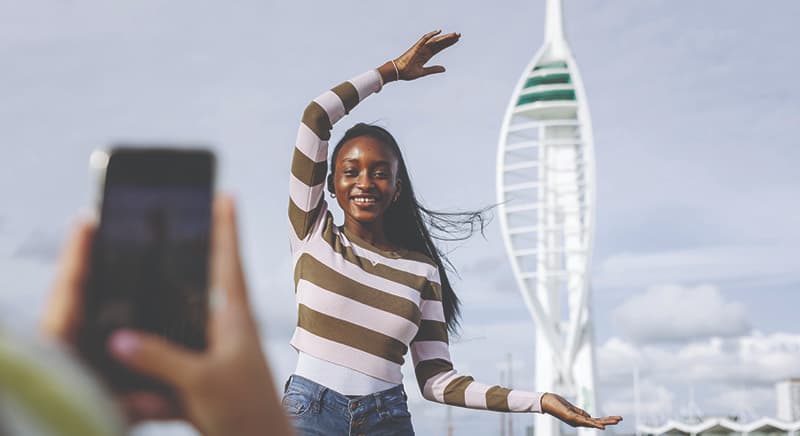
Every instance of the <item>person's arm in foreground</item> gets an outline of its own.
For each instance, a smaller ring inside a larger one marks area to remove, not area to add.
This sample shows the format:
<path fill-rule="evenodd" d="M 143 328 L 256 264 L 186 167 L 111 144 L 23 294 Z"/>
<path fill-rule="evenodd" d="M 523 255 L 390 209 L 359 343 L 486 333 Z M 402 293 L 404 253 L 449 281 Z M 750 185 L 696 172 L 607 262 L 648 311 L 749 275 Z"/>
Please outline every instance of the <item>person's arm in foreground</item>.
<path fill-rule="evenodd" d="M 208 348 L 201 352 L 186 349 L 151 334 L 122 330 L 112 335 L 109 344 L 112 354 L 131 368 L 167 383 L 175 392 L 178 404 L 152 393 L 134 393 L 119 399 L 132 422 L 149 419 L 185 419 L 206 436 L 292 435 L 291 429 L 279 401 L 269 369 L 261 348 L 257 327 L 249 306 L 246 284 L 239 255 L 238 238 L 233 203 L 228 197 L 216 198 L 214 206 L 211 251 L 211 304 L 208 329 Z M 81 320 L 82 292 L 88 270 L 93 225 L 85 222 L 75 230 L 62 256 L 58 277 L 42 323 L 42 329 L 46 335 L 71 344 Z"/>

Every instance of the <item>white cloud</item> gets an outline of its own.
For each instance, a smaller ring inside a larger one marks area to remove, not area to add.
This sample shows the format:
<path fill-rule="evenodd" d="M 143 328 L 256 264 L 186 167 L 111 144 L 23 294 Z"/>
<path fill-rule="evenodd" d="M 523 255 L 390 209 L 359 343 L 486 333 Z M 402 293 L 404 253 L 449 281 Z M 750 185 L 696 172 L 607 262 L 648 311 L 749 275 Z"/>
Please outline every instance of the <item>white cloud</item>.
<path fill-rule="evenodd" d="M 775 416 L 776 392 L 774 386 L 749 386 L 744 388 L 737 388 L 721 389 L 710 395 L 704 400 L 706 405 L 703 412 L 710 415 L 715 415 L 734 414 L 738 416 L 745 422 L 749 422 L 764 416 L 766 411 L 767 416 Z M 756 405 L 764 405 L 761 411 L 757 410 Z"/>
<path fill-rule="evenodd" d="M 675 394 L 666 387 L 651 380 L 643 380 L 639 386 L 639 399 L 638 410 L 640 423 L 660 423 L 674 416 Z M 635 425 L 636 403 L 632 386 L 628 385 L 627 388 L 618 388 L 608 394 L 603 404 L 604 413 L 623 416 L 628 425 Z"/>
<path fill-rule="evenodd" d="M 600 384 L 599 391 L 605 400 L 603 409 L 610 413 L 633 414 L 633 371 L 636 366 L 640 371 L 641 415 L 645 423 L 663 423 L 665 418 L 676 418 L 675 413 L 685 409 L 689 401 L 688 392 L 693 389 L 698 409 L 707 415 L 734 414 L 748 419 L 756 416 L 775 415 L 774 382 L 800 374 L 800 334 L 778 333 L 767 335 L 755 332 L 749 335 L 731 339 L 713 338 L 682 345 L 640 345 L 617 338 L 610 339 L 598 348 L 598 372 Z"/>
<path fill-rule="evenodd" d="M 626 336 L 637 342 L 652 342 L 677 341 L 716 336 L 726 337 L 737 336 L 748 332 L 750 328 L 744 305 L 737 302 L 727 302 L 716 287 L 708 285 L 692 287 L 684 287 L 676 285 L 662 285 L 652 287 L 642 294 L 633 296 L 621 305 L 614 313 L 614 321 Z"/>

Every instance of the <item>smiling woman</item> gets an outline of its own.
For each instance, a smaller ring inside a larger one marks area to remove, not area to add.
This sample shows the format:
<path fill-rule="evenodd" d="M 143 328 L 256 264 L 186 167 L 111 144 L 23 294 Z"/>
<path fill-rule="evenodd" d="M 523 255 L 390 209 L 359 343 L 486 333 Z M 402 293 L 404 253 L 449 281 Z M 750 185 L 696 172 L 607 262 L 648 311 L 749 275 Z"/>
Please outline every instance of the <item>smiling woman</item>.
<path fill-rule="evenodd" d="M 481 212 L 465 215 L 432 213 L 416 201 L 400 148 L 390 133 L 383 128 L 359 123 L 348 131 L 334 149 L 326 187 L 344 212 L 344 226 L 335 226 L 324 195 L 328 139 L 333 125 L 369 95 L 380 91 L 383 85 L 394 80 L 410 80 L 445 71 L 441 66 L 423 67 L 426 62 L 438 52 L 456 43 L 461 35 L 453 33 L 437 36 L 440 32 L 430 32 L 398 58 L 339 85 L 316 98 L 307 107 L 299 130 L 291 169 L 289 213 L 290 234 L 299 320 L 291 344 L 298 352 L 297 368 L 286 386 L 283 404 L 301 435 L 343 435 L 352 434 L 413 435 L 400 369 L 410 348 L 419 387 L 426 399 L 455 406 L 511 412 L 548 412 L 573 425 L 601 428 L 619 421 L 618 417 L 594 419 L 554 394 L 526 392 L 482 384 L 456 372 L 450 358 L 447 335 L 457 327 L 458 301 L 448 280 L 445 268 L 446 260 L 434 243 L 430 229 L 447 232 L 449 224 L 483 225 Z"/>

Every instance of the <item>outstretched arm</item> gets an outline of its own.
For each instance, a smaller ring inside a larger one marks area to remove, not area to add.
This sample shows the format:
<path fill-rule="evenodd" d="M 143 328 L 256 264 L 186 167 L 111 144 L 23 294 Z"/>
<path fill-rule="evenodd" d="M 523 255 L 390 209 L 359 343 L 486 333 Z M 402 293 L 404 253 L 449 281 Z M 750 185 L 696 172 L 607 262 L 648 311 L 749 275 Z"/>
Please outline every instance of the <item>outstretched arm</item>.
<path fill-rule="evenodd" d="M 458 373 L 454 368 L 450 357 L 447 328 L 442 303 L 438 274 L 429 280 L 430 287 L 422 292 L 420 328 L 410 346 L 417 380 L 423 397 L 429 400 L 441 403 L 475 409 L 484 409 L 503 412 L 542 412 L 541 393 L 513 390 L 499 386 L 488 385 L 477 382 L 470 376 Z"/>
<path fill-rule="evenodd" d="M 432 286 L 422 294 L 420 329 L 411 344 L 412 357 L 417 378 L 423 397 L 432 401 L 475 409 L 485 409 L 504 412 L 530 412 L 547 413 L 574 427 L 590 427 L 604 429 L 606 425 L 615 425 L 623 419 L 618 416 L 593 418 L 586 412 L 556 394 L 528 392 L 487 385 L 475 381 L 472 377 L 458 373 L 454 368 L 450 358 L 447 331 L 441 300 L 441 293 L 438 286 L 438 276 L 431 280 Z"/>

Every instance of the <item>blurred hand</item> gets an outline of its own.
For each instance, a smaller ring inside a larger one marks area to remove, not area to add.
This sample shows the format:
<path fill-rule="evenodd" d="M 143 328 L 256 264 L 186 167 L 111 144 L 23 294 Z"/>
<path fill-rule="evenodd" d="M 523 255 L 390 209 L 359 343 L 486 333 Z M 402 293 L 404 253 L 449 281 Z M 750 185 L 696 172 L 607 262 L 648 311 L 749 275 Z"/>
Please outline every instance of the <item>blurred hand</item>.
<path fill-rule="evenodd" d="M 573 427 L 590 427 L 604 430 L 606 425 L 615 425 L 623 420 L 621 416 L 612 416 L 600 418 L 593 418 L 586 412 L 570 403 L 565 399 L 558 395 L 550 393 L 546 393 L 542 396 L 541 403 L 542 411 L 555 417 Z"/>
<path fill-rule="evenodd" d="M 152 334 L 127 330 L 115 332 L 108 341 L 111 354 L 131 368 L 168 384 L 175 393 L 176 399 L 169 399 L 154 393 L 140 392 L 126 395 L 118 399 L 132 422 L 149 419 L 185 419 L 206 436 L 239 435 L 291 435 L 290 426 L 281 406 L 261 346 L 256 324 L 250 309 L 245 281 L 239 255 L 238 239 L 233 202 L 228 198 L 222 197 L 215 200 L 211 241 L 211 304 L 208 329 L 208 348 L 202 352 L 187 349 Z M 82 319 L 82 292 L 88 270 L 94 224 L 82 223 L 74 232 L 62 257 L 55 287 L 42 321 L 44 334 L 72 345 Z"/>
<path fill-rule="evenodd" d="M 406 80 L 412 80 L 429 75 L 444 72 L 445 68 L 440 65 L 425 67 L 425 64 L 435 55 L 446 48 L 451 46 L 459 40 L 461 34 L 455 33 L 451 33 L 444 35 L 439 35 L 442 31 L 440 30 L 430 32 L 425 35 L 400 56 L 394 60 L 394 66 L 390 61 L 378 68 L 385 82 L 399 79 Z M 395 64 L 397 68 L 397 72 L 395 69 Z"/>
<path fill-rule="evenodd" d="M 55 283 L 44 309 L 44 313 L 40 322 L 40 329 L 43 335 L 71 346 L 75 346 L 76 336 L 83 319 L 83 291 L 88 271 L 91 252 L 91 245 L 96 223 L 88 220 L 81 220 L 72 232 L 59 260 Z"/>

